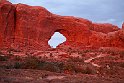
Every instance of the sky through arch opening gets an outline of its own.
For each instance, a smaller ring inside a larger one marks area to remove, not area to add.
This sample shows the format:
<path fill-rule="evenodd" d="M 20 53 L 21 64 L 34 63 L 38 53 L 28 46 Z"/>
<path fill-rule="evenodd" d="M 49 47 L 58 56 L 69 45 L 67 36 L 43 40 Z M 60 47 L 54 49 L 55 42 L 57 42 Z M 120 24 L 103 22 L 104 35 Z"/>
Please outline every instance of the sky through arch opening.
<path fill-rule="evenodd" d="M 48 42 L 48 44 L 52 47 L 50 48 L 55 48 L 62 43 L 66 41 L 66 37 L 62 34 L 58 32 L 55 32 L 51 38 Z"/>

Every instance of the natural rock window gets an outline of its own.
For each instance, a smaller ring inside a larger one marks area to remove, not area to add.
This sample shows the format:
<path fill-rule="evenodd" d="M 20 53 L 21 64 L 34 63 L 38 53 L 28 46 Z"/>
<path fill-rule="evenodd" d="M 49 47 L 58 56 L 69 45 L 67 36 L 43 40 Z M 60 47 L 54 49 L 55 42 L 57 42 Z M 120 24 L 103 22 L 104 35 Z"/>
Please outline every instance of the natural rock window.
<path fill-rule="evenodd" d="M 62 43 L 66 41 L 66 37 L 61 34 L 62 33 L 56 32 L 55 32 L 51 38 L 48 42 L 48 44 L 52 47 L 50 48 L 55 48 Z"/>

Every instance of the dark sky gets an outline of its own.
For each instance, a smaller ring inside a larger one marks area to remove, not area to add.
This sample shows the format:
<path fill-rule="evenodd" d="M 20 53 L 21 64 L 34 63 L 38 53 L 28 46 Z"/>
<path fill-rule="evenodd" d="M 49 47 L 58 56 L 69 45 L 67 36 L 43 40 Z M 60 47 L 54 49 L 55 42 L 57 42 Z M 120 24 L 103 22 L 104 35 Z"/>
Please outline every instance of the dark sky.
<path fill-rule="evenodd" d="M 53 13 L 61 15 L 72 16 L 85 18 L 90 20 L 94 22 L 109 23 L 111 23 L 119 26 L 120 28 L 122 24 L 122 23 L 124 20 L 124 0 L 8 0 L 11 1 L 13 3 L 25 3 L 25 4 L 42 6 L 46 8 Z"/>

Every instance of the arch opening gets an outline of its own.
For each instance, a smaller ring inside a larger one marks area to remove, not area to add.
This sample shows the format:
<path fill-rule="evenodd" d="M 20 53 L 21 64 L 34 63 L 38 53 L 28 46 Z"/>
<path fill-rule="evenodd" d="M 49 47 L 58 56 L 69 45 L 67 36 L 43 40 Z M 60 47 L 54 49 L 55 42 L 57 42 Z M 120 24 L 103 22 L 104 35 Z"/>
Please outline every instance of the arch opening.
<path fill-rule="evenodd" d="M 55 32 L 52 36 L 50 40 L 49 39 L 48 44 L 52 47 L 50 48 L 55 48 L 61 44 L 66 41 L 66 37 L 62 34 L 59 32 Z"/>

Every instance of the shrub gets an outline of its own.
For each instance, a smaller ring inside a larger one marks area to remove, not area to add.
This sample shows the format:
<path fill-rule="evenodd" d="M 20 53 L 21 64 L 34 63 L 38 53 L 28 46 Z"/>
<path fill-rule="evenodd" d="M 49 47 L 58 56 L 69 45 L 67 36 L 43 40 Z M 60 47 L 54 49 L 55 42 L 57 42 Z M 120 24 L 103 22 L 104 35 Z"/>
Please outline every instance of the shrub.
<path fill-rule="evenodd" d="M 75 67 L 73 63 L 66 63 L 67 64 L 64 64 L 63 68 L 64 72 L 66 70 L 73 72 L 75 72 Z"/>
<path fill-rule="evenodd" d="M 9 57 L 5 56 L 0 56 L 0 61 L 7 61 Z"/>
<path fill-rule="evenodd" d="M 124 63 L 122 63 L 121 62 L 120 67 L 124 68 Z"/>
<path fill-rule="evenodd" d="M 23 63 L 23 64 L 22 68 L 27 69 L 38 69 L 42 62 L 43 61 L 41 61 L 37 58 L 33 56 L 30 56 L 26 57 Z"/>
<path fill-rule="evenodd" d="M 0 61 L 7 61 L 9 57 L 5 56 L 0 50 Z"/>
<path fill-rule="evenodd" d="M 15 58 L 14 62 L 9 62 L 5 67 L 5 68 L 10 69 L 33 69 L 44 70 L 53 72 L 57 72 L 61 73 L 62 72 L 67 71 L 75 73 L 75 72 L 78 73 L 88 74 L 92 74 L 94 73 L 94 69 L 91 65 L 87 64 L 86 64 L 83 62 L 84 60 L 77 57 L 77 58 L 74 57 L 70 58 L 70 61 L 64 62 L 57 62 L 59 61 L 53 62 L 49 61 L 40 59 L 34 56 L 29 55 L 26 57 L 22 60 L 21 61 L 19 57 L 15 57 Z"/>
<path fill-rule="evenodd" d="M 120 54 L 120 58 L 124 58 L 124 51 L 122 51 L 118 54 Z"/>
<path fill-rule="evenodd" d="M 22 65 L 23 64 L 19 62 L 15 62 L 13 68 L 16 69 L 20 69 Z"/>
<path fill-rule="evenodd" d="M 61 72 L 61 69 L 60 64 L 59 64 L 55 62 L 44 62 L 44 63 L 40 68 L 40 69 L 49 71 L 54 72 Z"/>
<path fill-rule="evenodd" d="M 15 61 L 21 61 L 23 59 L 19 56 L 14 56 L 13 59 Z"/>
<path fill-rule="evenodd" d="M 49 62 L 41 60 L 38 60 L 40 59 L 34 56 L 29 56 L 25 58 L 23 62 L 15 62 L 14 65 L 10 65 L 14 67 L 10 67 L 13 68 L 19 69 L 17 68 L 24 69 L 34 69 L 45 70 L 53 72 L 61 72 L 61 71 L 63 67 L 63 63 L 59 62 Z"/>
<path fill-rule="evenodd" d="M 79 57 L 69 57 L 68 62 L 84 62 L 84 59 Z"/>
<path fill-rule="evenodd" d="M 93 73 L 92 69 L 91 69 L 88 67 L 87 66 L 85 70 L 82 70 L 82 73 L 85 74 L 92 74 Z"/>

